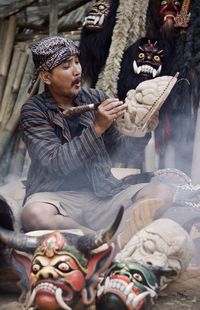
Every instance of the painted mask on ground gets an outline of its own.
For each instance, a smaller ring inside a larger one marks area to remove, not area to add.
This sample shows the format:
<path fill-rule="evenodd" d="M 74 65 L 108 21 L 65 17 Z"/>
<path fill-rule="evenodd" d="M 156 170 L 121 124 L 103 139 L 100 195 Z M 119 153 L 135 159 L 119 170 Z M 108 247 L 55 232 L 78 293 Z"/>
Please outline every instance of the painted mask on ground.
<path fill-rule="evenodd" d="M 98 286 L 97 295 L 97 310 L 119 310 L 129 310 L 150 309 L 155 300 L 157 296 L 158 290 L 158 285 L 157 280 L 155 276 L 150 270 L 143 266 L 138 263 L 125 263 L 116 261 L 112 263 L 111 267 L 107 271 L 104 278 Z"/>

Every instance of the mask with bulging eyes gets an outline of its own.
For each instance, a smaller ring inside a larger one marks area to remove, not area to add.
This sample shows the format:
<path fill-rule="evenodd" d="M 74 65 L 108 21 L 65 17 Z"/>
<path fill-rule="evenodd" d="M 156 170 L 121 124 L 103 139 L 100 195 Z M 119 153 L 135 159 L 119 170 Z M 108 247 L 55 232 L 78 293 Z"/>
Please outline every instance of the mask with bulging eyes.
<path fill-rule="evenodd" d="M 101 0 L 99 1 L 95 1 L 97 2 L 93 5 L 84 21 L 83 26 L 85 26 L 88 30 L 92 31 L 96 31 L 104 27 L 104 24 L 109 15 L 111 3 L 112 0 Z"/>
<path fill-rule="evenodd" d="M 125 310 L 137 310 L 141 309 L 145 310 L 150 309 L 152 305 L 157 297 L 159 287 L 155 276 L 150 270 L 138 263 L 126 263 L 115 261 L 107 271 L 105 274 L 104 278 L 98 286 L 97 295 L 97 310 L 118 310 L 116 309 Z"/>
<path fill-rule="evenodd" d="M 152 40 L 148 40 L 147 42 L 140 46 L 139 47 L 138 55 L 136 59 L 134 59 L 133 64 L 133 69 L 135 74 L 143 76 L 149 78 L 149 79 L 154 78 L 160 75 L 162 68 L 162 59 L 164 55 L 164 53 L 163 49 L 159 48 L 159 47 L 156 41 L 152 42 L 150 41 Z"/>
<path fill-rule="evenodd" d="M 44 240 L 40 247 L 38 247 L 32 260 L 30 278 L 31 290 L 32 292 L 29 304 L 33 303 L 38 306 L 39 309 L 60 309 L 61 306 L 64 309 L 69 309 L 80 297 L 81 290 L 84 285 L 84 279 L 86 272 L 87 264 L 87 260 L 85 256 L 78 252 L 76 248 L 70 248 L 61 234 L 57 232 L 54 232 Z"/>
<path fill-rule="evenodd" d="M 84 284 L 84 277 L 83 268 L 72 255 L 66 253 L 62 255 L 56 255 L 52 258 L 40 255 L 35 256 L 32 266 L 30 279 L 32 288 L 32 292 L 35 294 L 34 303 L 39 306 L 39 309 L 46 309 L 47 305 L 47 299 L 50 306 L 48 309 L 60 309 L 61 306 L 64 309 L 71 309 L 67 308 L 67 304 L 71 306 L 72 300 L 74 305 L 80 298 L 81 290 Z"/>
<path fill-rule="evenodd" d="M 48 236 L 37 249 L 32 259 L 30 276 L 29 276 L 31 291 L 31 295 L 26 309 L 34 305 L 40 310 L 57 310 L 61 309 L 70 310 L 82 299 L 83 304 L 89 305 L 95 298 L 95 288 L 98 282 L 98 272 L 104 271 L 104 264 L 108 265 L 111 263 L 114 253 L 114 248 L 112 244 L 96 254 L 89 253 L 80 250 L 68 242 L 62 234 L 56 231 Z"/>

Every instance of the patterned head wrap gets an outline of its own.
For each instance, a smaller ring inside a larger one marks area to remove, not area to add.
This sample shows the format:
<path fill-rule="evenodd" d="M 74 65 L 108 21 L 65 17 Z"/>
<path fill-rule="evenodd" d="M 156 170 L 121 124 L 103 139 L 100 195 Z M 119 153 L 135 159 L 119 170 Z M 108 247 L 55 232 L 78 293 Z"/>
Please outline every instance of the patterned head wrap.
<path fill-rule="evenodd" d="M 41 70 L 48 71 L 59 65 L 65 61 L 68 58 L 73 55 L 78 54 L 80 53 L 78 48 L 75 44 L 71 39 L 57 36 L 52 36 L 54 37 L 49 37 L 41 40 L 35 43 L 31 48 L 33 61 L 35 66 L 35 71 L 33 75 L 31 85 L 28 91 L 30 93 L 38 77 L 39 73 Z"/>

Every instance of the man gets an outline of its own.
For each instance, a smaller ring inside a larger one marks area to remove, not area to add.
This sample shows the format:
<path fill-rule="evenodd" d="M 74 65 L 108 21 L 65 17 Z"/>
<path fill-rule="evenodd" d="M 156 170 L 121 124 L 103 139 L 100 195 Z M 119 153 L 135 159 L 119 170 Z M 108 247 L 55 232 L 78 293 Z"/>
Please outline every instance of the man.
<path fill-rule="evenodd" d="M 25 202 L 22 214 L 22 223 L 25 231 L 41 229 L 69 229 L 78 228 L 87 233 L 105 226 L 110 223 L 122 204 L 125 209 L 125 214 L 121 229 L 126 225 L 126 217 L 129 222 L 135 215 L 130 211 L 138 207 L 143 214 L 145 209 L 152 206 L 158 208 L 168 206 L 172 200 L 172 193 L 168 186 L 160 184 L 143 184 L 129 185 L 115 178 L 111 172 L 111 163 L 109 155 L 119 147 L 130 146 L 130 138 L 120 135 L 114 125 L 114 120 L 122 115 L 127 107 L 124 103 L 116 98 L 108 98 L 102 91 L 82 88 L 81 83 L 82 69 L 79 60 L 79 51 L 74 42 L 67 38 L 53 36 L 42 40 L 33 45 L 32 50 L 33 59 L 36 69 L 33 79 L 32 87 L 38 76 L 45 84 L 45 91 L 29 99 L 22 108 L 20 125 L 23 139 L 26 144 L 31 160 L 31 164 L 28 175 Z M 97 111 L 89 111 L 77 117 L 66 118 L 62 117 L 62 111 L 74 106 L 83 105 L 91 103 L 99 104 Z M 132 145 L 132 153 L 137 152 L 137 145 Z M 155 127 L 158 119 L 153 119 L 151 125 Z M 146 135 L 145 144 L 149 141 L 149 134 Z"/>

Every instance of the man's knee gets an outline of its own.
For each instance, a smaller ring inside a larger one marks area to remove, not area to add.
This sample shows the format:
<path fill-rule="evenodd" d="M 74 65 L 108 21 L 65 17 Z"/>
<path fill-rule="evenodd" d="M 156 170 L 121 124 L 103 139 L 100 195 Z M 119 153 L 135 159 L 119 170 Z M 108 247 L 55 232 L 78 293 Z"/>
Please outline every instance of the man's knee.
<path fill-rule="evenodd" d="M 136 197 L 136 200 L 140 199 L 149 198 L 158 198 L 162 199 L 167 203 L 172 203 L 173 199 L 173 192 L 171 188 L 171 187 L 166 184 L 158 183 L 160 184 L 155 184 L 151 183 L 153 184 L 149 184 L 142 189 L 138 194 Z"/>
<path fill-rule="evenodd" d="M 21 216 L 22 228 L 23 226 L 24 231 L 28 232 L 29 231 L 43 229 L 47 229 L 48 220 L 48 216 L 49 212 L 52 213 L 53 208 L 54 207 L 50 205 L 46 205 L 42 203 L 37 203 L 31 203 L 26 206 L 23 210 Z M 54 211 L 56 215 L 56 207 L 54 210 Z"/>
<path fill-rule="evenodd" d="M 172 203 L 173 199 L 173 191 L 171 187 L 166 184 L 165 184 L 159 183 L 161 184 L 155 184 L 155 192 L 158 198 L 161 198 L 165 200 L 166 202 L 171 203 Z"/>

